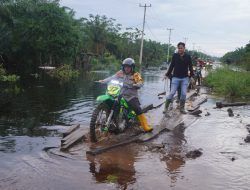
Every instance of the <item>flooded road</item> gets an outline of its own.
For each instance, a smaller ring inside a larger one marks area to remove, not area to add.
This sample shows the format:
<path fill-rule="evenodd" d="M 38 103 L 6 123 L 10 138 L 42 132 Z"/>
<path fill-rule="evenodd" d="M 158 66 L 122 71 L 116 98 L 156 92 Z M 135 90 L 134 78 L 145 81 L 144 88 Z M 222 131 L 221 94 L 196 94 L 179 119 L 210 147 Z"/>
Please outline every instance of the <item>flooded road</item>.
<path fill-rule="evenodd" d="M 149 143 L 141 144 L 132 144 L 118 148 L 94 157 L 86 155 L 84 151 L 88 145 L 81 147 L 81 154 L 73 155 L 60 153 L 56 154 L 47 147 L 57 147 L 60 143 L 60 135 L 63 130 L 67 129 L 68 125 L 79 123 L 88 128 L 90 116 L 96 104 L 95 98 L 103 92 L 106 88 L 91 82 L 108 75 L 104 73 L 96 73 L 89 76 L 83 76 L 73 84 L 63 85 L 56 84 L 50 81 L 43 80 L 24 86 L 24 91 L 1 111 L 0 124 L 0 189 L 33 189 L 94 189 L 201 189 L 205 190 L 216 189 L 250 189 L 250 144 L 245 143 L 244 139 L 248 133 L 245 125 L 250 124 L 250 106 L 232 108 L 236 116 L 228 117 L 227 108 L 213 109 L 216 98 L 210 97 L 206 103 L 201 106 L 203 113 L 190 125 L 177 127 L 174 131 L 162 133 L 158 138 Z M 158 99 L 156 95 L 164 90 L 163 71 L 144 71 L 145 85 L 141 91 L 141 101 L 143 106 L 149 103 L 159 104 L 163 101 Z M 203 154 L 195 159 L 185 157 L 187 152 L 198 148 Z M 163 143 L 165 147 L 163 152 L 151 150 L 148 145 Z M 165 88 L 170 88 L 166 83 Z M 209 111 L 210 115 L 205 116 Z M 150 118 L 156 120 L 158 118 Z"/>

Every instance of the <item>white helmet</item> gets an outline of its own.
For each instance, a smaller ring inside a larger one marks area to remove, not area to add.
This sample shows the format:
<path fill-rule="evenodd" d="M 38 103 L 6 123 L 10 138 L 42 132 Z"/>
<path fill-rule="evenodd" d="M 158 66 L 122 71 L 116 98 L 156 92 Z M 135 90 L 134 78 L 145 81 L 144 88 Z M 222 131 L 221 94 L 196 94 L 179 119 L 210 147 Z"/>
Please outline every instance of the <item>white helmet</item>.
<path fill-rule="evenodd" d="M 135 63 L 134 59 L 130 58 L 127 58 L 123 60 L 122 65 L 122 69 L 124 72 L 124 67 L 127 66 L 131 67 L 132 71 L 133 72 L 135 68 Z"/>

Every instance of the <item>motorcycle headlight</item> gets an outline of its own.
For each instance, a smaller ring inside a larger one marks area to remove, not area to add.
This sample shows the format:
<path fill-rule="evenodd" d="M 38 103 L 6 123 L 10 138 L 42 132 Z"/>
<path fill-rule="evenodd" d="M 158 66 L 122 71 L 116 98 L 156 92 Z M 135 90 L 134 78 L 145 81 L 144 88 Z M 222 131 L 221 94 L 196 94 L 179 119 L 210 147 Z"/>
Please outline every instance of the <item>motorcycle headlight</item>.
<path fill-rule="evenodd" d="M 121 88 L 119 86 L 115 85 L 108 85 L 107 92 L 109 95 L 114 96 L 119 95 L 120 90 Z"/>

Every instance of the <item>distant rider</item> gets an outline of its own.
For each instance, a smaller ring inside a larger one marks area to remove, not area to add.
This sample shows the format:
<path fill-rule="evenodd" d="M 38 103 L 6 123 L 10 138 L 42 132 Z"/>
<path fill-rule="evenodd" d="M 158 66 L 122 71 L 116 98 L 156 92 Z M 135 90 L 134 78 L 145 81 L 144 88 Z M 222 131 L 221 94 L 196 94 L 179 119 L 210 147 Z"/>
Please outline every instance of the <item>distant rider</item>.
<path fill-rule="evenodd" d="M 195 81 L 195 85 L 198 80 L 198 86 L 202 85 L 201 84 L 202 76 L 202 71 L 203 65 L 201 60 L 200 60 L 196 57 L 195 59 L 196 67 L 194 71 Z"/>

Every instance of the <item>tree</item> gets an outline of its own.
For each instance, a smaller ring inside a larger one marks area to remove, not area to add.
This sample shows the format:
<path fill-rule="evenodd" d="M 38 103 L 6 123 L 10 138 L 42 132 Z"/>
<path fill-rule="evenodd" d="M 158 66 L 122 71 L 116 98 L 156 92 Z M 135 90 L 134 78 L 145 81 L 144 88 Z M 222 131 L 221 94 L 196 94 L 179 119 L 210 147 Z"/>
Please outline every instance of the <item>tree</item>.
<path fill-rule="evenodd" d="M 89 14 L 89 18 L 83 20 L 84 26 L 84 34 L 85 48 L 90 50 L 92 53 L 103 56 L 107 47 L 107 44 L 117 37 L 118 37 L 118 33 L 120 30 L 120 24 L 116 24 L 114 23 L 115 19 L 109 18 L 105 17 L 107 16 L 103 16 L 97 15 L 95 16 L 91 14 L 90 16 Z"/>
<path fill-rule="evenodd" d="M 3 31 L 5 31 L 7 35 L 1 36 L 1 41 L 4 41 L 0 45 L 1 53 L 8 57 L 8 64 L 18 72 L 34 72 L 40 64 L 58 65 L 69 62 L 73 62 L 74 58 L 80 49 L 82 44 L 81 31 L 81 22 L 73 18 L 74 16 L 71 11 L 67 12 L 65 8 L 59 6 L 58 1 L 35 0 L 18 0 L 16 1 L 7 1 L 1 4 L 0 7 L 1 12 L 0 19 L 3 24 L 0 31 L 2 35 Z"/>

